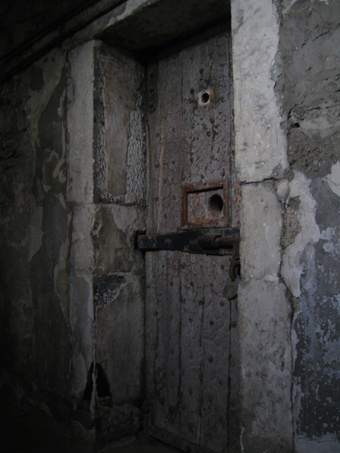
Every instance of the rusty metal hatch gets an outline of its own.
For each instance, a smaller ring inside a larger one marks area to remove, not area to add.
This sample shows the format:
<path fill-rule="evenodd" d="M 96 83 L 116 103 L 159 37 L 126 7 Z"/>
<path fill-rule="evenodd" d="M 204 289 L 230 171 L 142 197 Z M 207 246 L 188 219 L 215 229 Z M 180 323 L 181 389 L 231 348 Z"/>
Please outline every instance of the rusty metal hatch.
<path fill-rule="evenodd" d="M 159 61 L 157 71 L 154 65 L 150 68 L 157 77 L 157 86 L 153 85 L 152 100 L 148 109 L 149 151 L 149 207 L 146 234 L 137 237 L 137 247 L 145 251 L 146 269 L 146 398 L 148 413 L 145 425 L 148 433 L 185 451 L 198 452 L 219 452 L 237 451 L 238 426 L 236 413 L 238 384 L 237 369 L 237 343 L 236 302 L 224 298 L 223 291 L 233 256 L 238 251 L 239 235 L 239 213 L 240 191 L 234 176 L 232 101 L 232 86 L 230 66 L 230 32 L 225 32 L 181 50 Z"/>

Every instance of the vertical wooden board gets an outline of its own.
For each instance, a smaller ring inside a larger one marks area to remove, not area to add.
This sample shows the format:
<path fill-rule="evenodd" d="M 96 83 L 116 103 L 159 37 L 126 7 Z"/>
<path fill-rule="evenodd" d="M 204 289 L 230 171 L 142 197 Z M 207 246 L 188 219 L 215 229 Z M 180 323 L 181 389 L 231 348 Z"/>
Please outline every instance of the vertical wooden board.
<path fill-rule="evenodd" d="M 148 170 L 148 182 L 147 197 L 148 203 L 147 226 L 148 234 L 156 233 L 158 213 L 158 194 L 160 167 L 159 163 L 160 149 L 161 124 L 158 118 L 159 114 L 157 109 L 154 113 L 148 115 L 148 125 L 147 129 L 148 133 L 147 135 L 148 147 L 148 161 L 149 165 Z"/>
<path fill-rule="evenodd" d="M 211 107 L 212 111 L 211 157 L 210 168 L 212 173 L 211 178 L 213 180 L 220 178 L 228 179 L 230 175 L 230 156 L 229 152 L 231 143 L 231 103 L 230 92 L 231 88 L 229 47 L 228 42 L 230 33 L 227 32 L 207 41 L 207 52 L 209 56 L 210 70 L 212 74 L 213 80 L 214 95 Z"/>
<path fill-rule="evenodd" d="M 199 79 L 200 75 L 199 68 L 199 61 L 201 54 L 200 46 L 196 45 L 189 49 L 185 49 L 181 52 L 182 68 L 182 86 L 183 108 L 182 133 L 182 184 L 197 182 L 197 179 L 192 181 L 191 177 L 193 164 L 196 157 L 192 152 L 195 132 L 195 123 L 194 118 L 195 112 L 198 108 L 198 93 L 200 89 Z"/>
<path fill-rule="evenodd" d="M 200 264 L 200 257 L 196 255 L 191 255 L 183 252 L 182 256 L 181 285 L 182 311 L 181 316 L 181 378 L 181 400 L 180 435 L 184 438 L 199 445 L 200 439 L 201 411 L 201 391 L 203 350 L 202 345 L 202 320 L 204 313 L 204 296 L 203 289 L 204 281 L 197 278 L 201 273 L 197 268 Z"/>
<path fill-rule="evenodd" d="M 191 117 L 186 117 L 184 121 L 189 123 L 182 130 L 191 130 L 190 152 L 190 156 L 186 155 L 184 158 L 190 158 L 190 167 L 186 165 L 190 169 L 189 173 L 184 175 L 184 183 L 196 183 L 205 180 L 212 180 L 207 173 L 207 169 L 210 173 L 212 135 L 213 111 L 211 108 L 211 104 L 203 106 L 199 105 L 198 101 L 199 93 L 212 87 L 213 83 L 211 77 L 206 46 L 206 43 L 202 43 L 197 46 L 198 54 L 195 59 L 193 65 L 188 67 L 185 75 L 189 75 L 190 79 L 189 87 L 183 73 L 183 97 L 189 96 L 189 88 L 194 91 L 194 95 L 196 104 L 194 107 Z M 192 48 L 188 48 L 183 51 L 181 55 L 182 59 L 187 63 L 190 58 L 187 54 L 192 52 Z"/>
<path fill-rule="evenodd" d="M 230 305 L 227 299 L 223 297 L 223 290 L 227 277 L 227 271 L 229 267 L 230 257 L 218 257 L 202 256 L 205 270 L 205 312 L 202 339 L 204 355 L 202 390 L 202 420 L 201 445 L 218 452 L 226 451 L 228 431 L 228 409 L 229 389 L 228 385 L 229 373 L 229 353 L 230 349 L 229 340 L 230 314 Z"/>
<path fill-rule="evenodd" d="M 146 314 L 147 344 L 147 350 L 146 359 L 149 370 L 147 377 L 148 396 L 153 410 L 153 425 L 178 435 L 179 425 L 179 389 L 180 375 L 179 371 L 180 355 L 180 289 L 179 252 L 160 251 L 152 254 L 148 252 L 148 267 L 149 275 L 147 279 L 147 290 L 146 294 L 147 302 Z"/>
<path fill-rule="evenodd" d="M 150 251 L 145 254 L 145 269 L 146 277 L 145 282 L 146 286 L 145 297 L 145 366 L 146 392 L 146 397 L 147 403 L 150 407 L 149 409 L 152 411 L 152 405 L 153 401 L 155 384 L 154 379 L 154 375 L 156 351 L 156 347 L 158 340 L 158 325 L 157 321 L 158 317 L 158 302 L 156 296 L 156 288 L 157 276 L 155 270 L 155 261 L 156 255 Z M 149 416 L 148 423 L 153 423 Z M 148 413 L 152 415 L 152 412 Z"/>
<path fill-rule="evenodd" d="M 224 33 L 188 49 L 184 49 L 181 53 L 183 72 L 183 102 L 188 114 L 183 116 L 183 183 L 196 183 L 200 181 L 212 181 L 224 178 L 228 179 L 230 171 L 230 158 L 229 151 L 231 140 L 231 87 L 229 69 L 228 34 Z M 200 101 L 203 91 L 210 92 L 210 102 L 204 106 Z"/>
<path fill-rule="evenodd" d="M 240 406 L 239 402 L 240 382 L 240 363 L 239 340 L 238 311 L 238 300 L 235 299 L 230 302 L 231 319 L 230 328 L 230 358 L 229 381 L 230 385 L 229 404 L 228 411 L 229 409 L 228 438 L 228 453 L 235 453 L 241 451 L 240 442 L 240 426 L 239 422 Z"/>
<path fill-rule="evenodd" d="M 158 119 L 160 122 L 160 133 L 159 142 L 156 146 L 160 146 L 159 157 L 158 203 L 157 232 L 164 233 L 174 231 L 180 226 L 180 205 L 181 183 L 181 164 L 182 122 L 181 61 L 177 54 L 159 62 L 159 92 Z"/>
<path fill-rule="evenodd" d="M 131 59 L 117 52 L 113 51 L 108 52 L 103 50 L 98 56 L 102 69 L 104 80 L 105 125 L 105 144 L 107 165 L 106 188 L 109 193 L 114 196 L 120 195 L 126 193 L 126 163 L 129 134 L 130 118 L 131 113 L 136 107 L 135 100 L 136 92 L 141 82 L 142 75 L 135 62 Z"/>
<path fill-rule="evenodd" d="M 230 320 L 229 303 L 222 295 L 226 277 L 226 270 L 229 265 L 230 257 L 214 257 L 183 254 L 182 259 L 181 293 L 182 298 L 181 335 L 181 406 L 180 435 L 190 441 L 219 452 L 226 448 L 227 442 L 228 408 L 229 337 L 229 326 Z"/>

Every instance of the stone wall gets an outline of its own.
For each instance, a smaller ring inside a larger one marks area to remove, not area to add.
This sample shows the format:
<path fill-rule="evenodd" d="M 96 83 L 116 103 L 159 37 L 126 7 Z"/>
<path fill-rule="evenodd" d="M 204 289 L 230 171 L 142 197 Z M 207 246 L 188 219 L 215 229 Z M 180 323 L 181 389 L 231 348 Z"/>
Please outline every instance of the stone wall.
<path fill-rule="evenodd" d="M 55 50 L 24 73 L 14 78 L 1 88 L 1 183 L 3 188 L 1 203 L 2 216 L 1 229 L 2 283 L 1 305 L 3 326 L 5 361 L 32 386 L 38 386 L 61 395 L 67 394 L 69 384 L 71 351 L 67 321 L 70 304 L 68 288 L 69 282 L 70 248 L 72 215 L 66 203 L 66 133 L 66 55 L 59 50 Z"/>
<path fill-rule="evenodd" d="M 94 248 L 94 298 L 95 360 L 98 368 L 107 379 L 108 385 L 103 387 L 97 377 L 98 419 L 101 435 L 105 441 L 133 434 L 141 428 L 141 414 L 139 410 L 143 401 L 144 362 L 144 261 L 141 252 L 134 250 L 137 231 L 145 231 L 146 186 L 146 142 L 144 96 L 145 69 L 129 57 L 98 42 L 95 52 L 95 65 L 94 172 L 93 177 L 95 210 L 93 220 L 92 241 Z"/>
<path fill-rule="evenodd" d="M 340 56 L 338 51 L 340 39 L 340 3 L 333 0 L 325 2 L 287 2 L 283 4 L 279 46 L 284 74 L 283 107 L 286 122 L 288 145 L 289 172 L 283 184 L 288 188 L 282 201 L 284 209 L 284 229 L 282 237 L 283 256 L 281 273 L 292 296 L 293 312 L 292 344 L 294 355 L 293 390 L 295 445 L 298 452 L 320 452 L 340 450 L 339 400 L 340 376 L 339 282 L 340 266 L 340 151 L 339 143 L 340 133 Z"/>
<path fill-rule="evenodd" d="M 2 214 L 1 233 L 1 268 L 2 371 L 2 384 L 17 382 L 16 390 L 19 398 L 21 389 L 32 402 L 40 401 L 54 416 L 69 420 L 75 427 L 105 442 L 140 430 L 140 413 L 143 367 L 143 312 L 144 265 L 141 253 L 134 251 L 135 233 L 144 229 L 146 156 L 144 118 L 142 114 L 144 70 L 131 59 L 107 50 L 100 42 L 91 41 L 66 53 L 56 49 L 1 88 L 1 182 L 3 189 L 1 201 Z M 113 417 L 116 427 L 107 429 Z M 134 80 L 126 79 L 126 70 Z"/>
<path fill-rule="evenodd" d="M 232 3 L 233 61 L 235 95 L 236 163 L 242 188 L 241 243 L 242 284 L 239 290 L 239 299 L 241 371 L 241 444 L 246 452 L 287 452 L 293 449 L 293 436 L 291 406 L 292 365 L 291 346 L 291 303 L 280 274 L 281 258 L 282 260 L 280 241 L 283 225 L 282 208 L 276 192 L 275 182 L 283 176 L 288 167 L 285 132 L 281 125 L 283 118 L 276 97 L 272 75 L 279 42 L 279 25 L 277 11 L 271 0 L 255 2 L 239 1 Z"/>
<path fill-rule="evenodd" d="M 340 158 L 339 145 L 339 57 L 338 52 L 340 7 L 336 1 L 273 1 L 258 2 L 237 1 L 232 4 L 235 94 L 236 157 L 243 190 L 241 259 L 242 263 L 242 283 L 239 293 L 241 367 L 241 440 L 244 451 L 307 452 L 339 451 L 339 412 L 337 403 L 339 383 L 339 208 Z"/>

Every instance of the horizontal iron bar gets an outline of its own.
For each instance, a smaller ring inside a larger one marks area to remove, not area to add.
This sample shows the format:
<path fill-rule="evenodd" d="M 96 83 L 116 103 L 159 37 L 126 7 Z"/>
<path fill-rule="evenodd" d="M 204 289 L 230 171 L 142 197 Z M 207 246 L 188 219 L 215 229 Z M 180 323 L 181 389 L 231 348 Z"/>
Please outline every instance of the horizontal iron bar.
<path fill-rule="evenodd" d="M 208 254 L 217 255 L 232 254 L 235 246 L 237 248 L 240 241 L 240 234 L 239 229 L 229 228 L 225 228 L 219 229 L 215 228 L 213 229 L 189 229 L 174 233 L 162 234 L 141 234 L 137 235 L 137 242 L 136 247 L 141 250 L 148 251 L 168 250 L 175 251 L 180 251 L 198 254 Z"/>

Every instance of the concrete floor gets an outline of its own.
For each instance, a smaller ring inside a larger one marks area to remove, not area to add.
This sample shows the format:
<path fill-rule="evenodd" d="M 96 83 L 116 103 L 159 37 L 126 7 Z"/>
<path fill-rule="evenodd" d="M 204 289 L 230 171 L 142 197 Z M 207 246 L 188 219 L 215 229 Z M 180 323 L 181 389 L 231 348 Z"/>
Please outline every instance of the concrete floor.
<path fill-rule="evenodd" d="M 177 449 L 170 447 L 142 434 L 136 437 L 128 439 L 118 444 L 107 446 L 99 452 L 89 445 L 74 436 L 75 435 L 66 429 L 61 427 L 53 420 L 43 412 L 37 411 L 28 413 L 16 407 L 12 399 L 3 393 L 0 393 L 0 453 L 113 453 L 181 453 Z"/>

